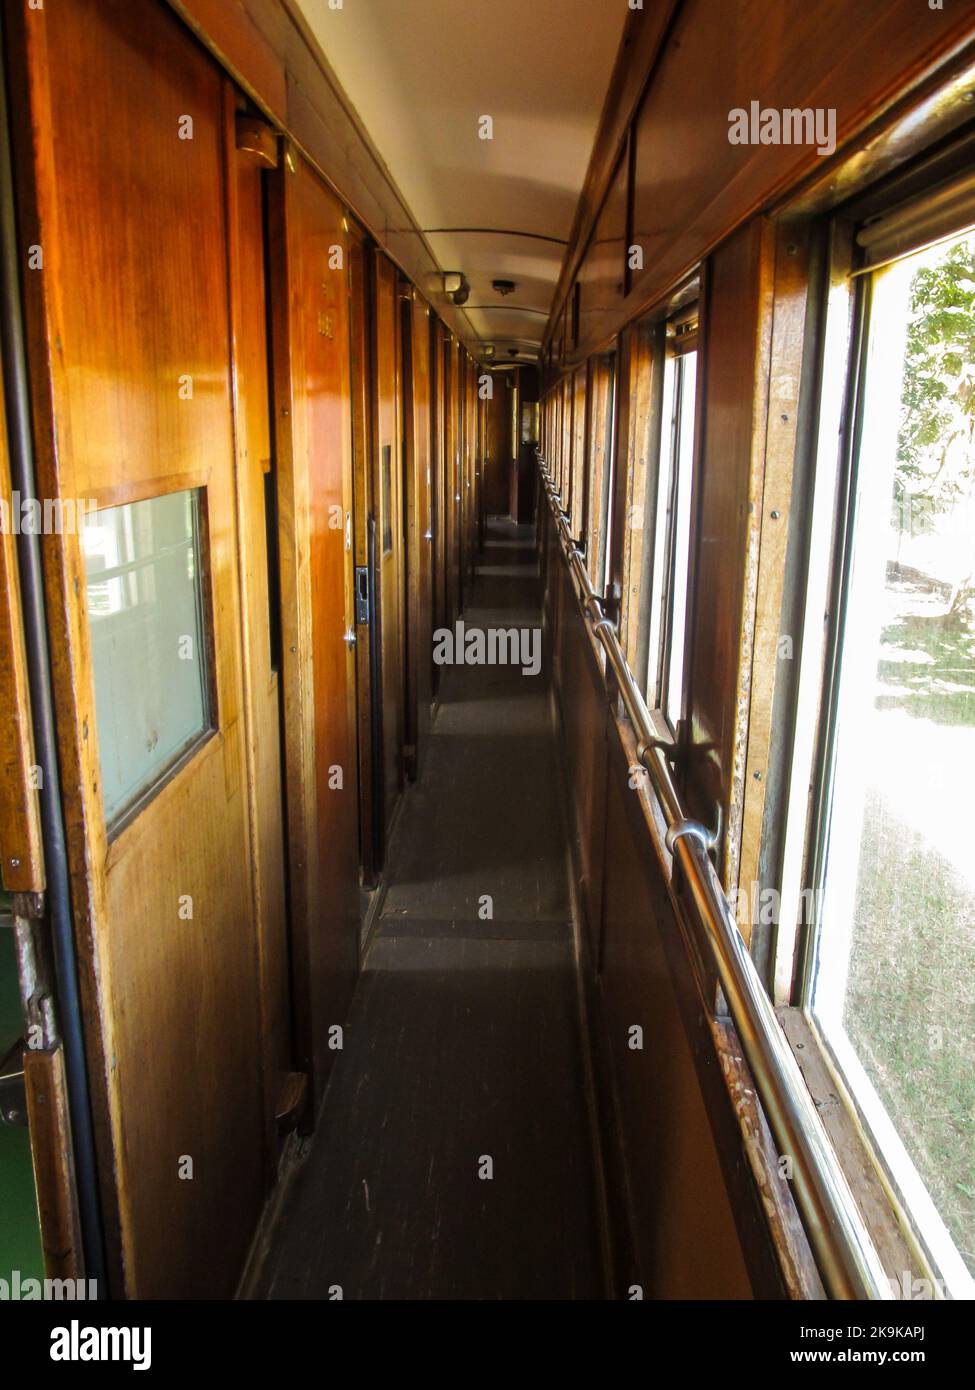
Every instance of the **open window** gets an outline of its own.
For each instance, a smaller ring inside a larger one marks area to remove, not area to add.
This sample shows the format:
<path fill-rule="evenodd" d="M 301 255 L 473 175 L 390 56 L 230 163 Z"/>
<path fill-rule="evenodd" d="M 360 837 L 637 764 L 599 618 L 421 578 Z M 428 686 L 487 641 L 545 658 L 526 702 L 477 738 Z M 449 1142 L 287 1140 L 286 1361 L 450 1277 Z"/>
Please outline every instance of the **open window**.
<path fill-rule="evenodd" d="M 650 429 L 659 431 L 648 452 L 657 462 L 647 477 L 647 503 L 644 512 L 652 534 L 644 536 L 644 577 L 641 598 L 641 635 L 638 649 L 645 664 L 639 673 L 649 705 L 661 709 L 675 731 L 683 709 L 685 645 L 692 524 L 691 508 L 694 466 L 698 352 L 697 313 L 695 306 L 667 322 L 659 351 L 650 354 L 651 369 L 659 374 L 662 389 L 650 418 Z"/>
<path fill-rule="evenodd" d="M 975 880 L 970 789 L 975 782 L 975 233 L 926 228 L 923 204 L 861 229 L 855 287 L 856 321 L 841 454 L 835 458 L 836 422 L 821 419 L 819 460 L 807 527 L 806 612 L 787 826 L 777 978 L 793 977 L 792 998 L 806 1013 L 903 1223 L 931 1272 L 954 1297 L 975 1296 L 975 1067 Z M 825 645 L 821 616 L 830 615 Z"/>

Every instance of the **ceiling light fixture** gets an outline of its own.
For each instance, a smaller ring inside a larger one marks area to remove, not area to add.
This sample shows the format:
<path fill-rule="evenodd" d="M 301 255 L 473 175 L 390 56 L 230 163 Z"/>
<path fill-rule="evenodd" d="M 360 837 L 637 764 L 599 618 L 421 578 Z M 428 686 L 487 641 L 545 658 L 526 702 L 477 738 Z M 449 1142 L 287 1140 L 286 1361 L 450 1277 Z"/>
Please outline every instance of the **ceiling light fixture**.
<path fill-rule="evenodd" d="M 492 287 L 496 292 L 502 296 L 506 296 L 514 292 L 516 288 L 516 282 L 506 279 L 494 279 L 492 282 Z"/>
<path fill-rule="evenodd" d="M 443 289 L 446 296 L 456 305 L 463 305 L 470 298 L 470 286 L 465 275 L 461 272 L 443 272 Z"/>

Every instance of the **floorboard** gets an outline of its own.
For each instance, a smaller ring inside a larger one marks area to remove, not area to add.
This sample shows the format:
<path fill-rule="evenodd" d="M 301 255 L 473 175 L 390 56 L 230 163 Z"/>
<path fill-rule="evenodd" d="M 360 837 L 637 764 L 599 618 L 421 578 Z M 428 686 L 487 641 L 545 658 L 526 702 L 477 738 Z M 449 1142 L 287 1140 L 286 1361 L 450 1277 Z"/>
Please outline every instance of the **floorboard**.
<path fill-rule="evenodd" d="M 446 667 L 422 778 L 410 791 L 390 847 L 389 888 L 366 960 L 316 1132 L 286 1194 L 257 1285 L 257 1297 L 322 1299 L 339 1287 L 345 1299 L 584 1299 L 604 1297 L 588 1109 L 586 1103 L 563 824 L 557 801 L 557 763 L 541 676 L 523 675 L 519 667 Z M 468 627 L 538 627 L 536 557 L 529 530 L 494 522 L 464 620 Z"/>

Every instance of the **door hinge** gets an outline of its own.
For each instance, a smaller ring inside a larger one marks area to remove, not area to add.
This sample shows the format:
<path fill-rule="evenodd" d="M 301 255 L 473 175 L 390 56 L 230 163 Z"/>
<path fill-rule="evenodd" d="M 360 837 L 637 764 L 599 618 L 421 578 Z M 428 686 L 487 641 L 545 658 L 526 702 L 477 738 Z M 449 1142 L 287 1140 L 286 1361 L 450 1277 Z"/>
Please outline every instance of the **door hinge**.
<path fill-rule="evenodd" d="M 275 1124 L 278 1135 L 282 1137 L 295 1129 L 301 1121 L 306 1104 L 308 1092 L 308 1079 L 306 1074 L 301 1072 L 287 1072 L 280 1077 L 275 1107 Z"/>

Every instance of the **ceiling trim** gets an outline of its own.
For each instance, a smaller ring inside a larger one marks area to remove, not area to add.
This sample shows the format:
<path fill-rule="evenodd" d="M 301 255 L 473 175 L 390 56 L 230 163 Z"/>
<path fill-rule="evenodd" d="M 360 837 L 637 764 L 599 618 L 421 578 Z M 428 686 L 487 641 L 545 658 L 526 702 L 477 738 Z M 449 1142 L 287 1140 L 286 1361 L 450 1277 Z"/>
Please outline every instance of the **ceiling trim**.
<path fill-rule="evenodd" d="M 539 240 L 553 243 L 564 246 L 569 244 L 568 239 L 538 233 L 505 228 L 467 227 L 435 227 L 420 229 L 426 234 L 464 234 L 495 235 L 509 237 L 518 237 Z"/>
<path fill-rule="evenodd" d="M 294 0 L 168 0 L 168 4 L 245 94 L 288 139 L 329 186 L 387 256 L 416 285 L 454 336 L 475 354 L 480 351 L 481 339 L 463 310 L 441 295 L 430 295 L 431 278 L 445 273 L 391 174 L 368 135 Z"/>

